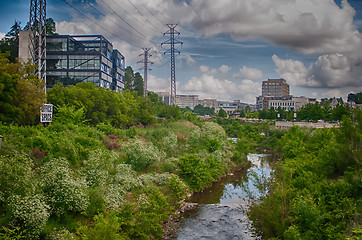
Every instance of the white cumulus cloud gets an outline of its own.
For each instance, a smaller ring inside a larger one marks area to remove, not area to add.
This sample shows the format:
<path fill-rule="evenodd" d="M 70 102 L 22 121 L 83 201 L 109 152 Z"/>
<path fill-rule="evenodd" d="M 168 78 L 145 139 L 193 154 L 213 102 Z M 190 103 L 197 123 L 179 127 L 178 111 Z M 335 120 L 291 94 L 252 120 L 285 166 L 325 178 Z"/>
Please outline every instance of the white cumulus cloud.
<path fill-rule="evenodd" d="M 243 68 L 240 68 L 239 72 L 235 74 L 233 74 L 233 78 L 257 80 L 259 80 L 263 78 L 263 72 L 258 69 L 254 68 L 249 68 L 245 66 L 241 67 Z"/>

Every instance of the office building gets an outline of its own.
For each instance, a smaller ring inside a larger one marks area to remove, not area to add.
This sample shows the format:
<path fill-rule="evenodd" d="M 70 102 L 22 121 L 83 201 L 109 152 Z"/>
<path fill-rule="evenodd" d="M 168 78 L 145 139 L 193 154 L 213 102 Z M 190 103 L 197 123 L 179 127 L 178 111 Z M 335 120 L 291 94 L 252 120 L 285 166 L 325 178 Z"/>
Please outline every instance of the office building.
<path fill-rule="evenodd" d="M 47 36 L 47 58 L 46 62 L 47 76 L 47 89 L 60 82 L 64 85 L 74 85 L 80 82 L 92 82 L 97 86 L 119 91 L 124 90 L 124 80 L 125 58 L 119 51 L 114 49 L 111 43 L 106 40 L 103 36 L 99 35 L 76 36 L 63 35 Z"/>
<path fill-rule="evenodd" d="M 286 82 L 286 80 L 281 78 L 282 79 L 268 79 L 267 81 L 263 81 L 262 84 L 262 95 L 265 96 L 286 96 L 290 95 L 289 85 Z"/>

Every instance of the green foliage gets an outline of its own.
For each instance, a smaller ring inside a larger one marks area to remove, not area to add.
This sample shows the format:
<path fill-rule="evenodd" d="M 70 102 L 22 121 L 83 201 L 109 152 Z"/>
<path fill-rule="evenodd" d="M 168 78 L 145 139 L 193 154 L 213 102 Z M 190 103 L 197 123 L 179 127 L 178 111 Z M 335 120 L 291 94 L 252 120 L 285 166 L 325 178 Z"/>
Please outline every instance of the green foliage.
<path fill-rule="evenodd" d="M 45 225 L 50 215 L 49 212 L 50 207 L 45 203 L 44 196 L 37 194 L 34 195 L 22 197 L 18 195 L 14 195 L 9 199 L 9 203 L 10 213 L 12 219 L 11 226 L 15 227 L 21 226 L 24 230 L 26 228 L 25 235 L 27 239 L 37 239 L 42 229 Z"/>
<path fill-rule="evenodd" d="M 214 152 L 219 149 L 221 148 L 221 144 L 219 140 L 216 138 L 212 138 L 208 139 L 208 140 L 206 144 L 207 148 L 207 149 L 210 153 Z"/>
<path fill-rule="evenodd" d="M 199 191 L 206 187 L 210 185 L 211 181 L 215 179 L 211 176 L 209 166 L 206 161 L 205 161 L 198 156 L 194 154 L 187 154 L 180 158 L 178 164 L 180 168 L 180 174 L 181 176 L 186 182 L 190 188 L 190 189 L 195 191 Z"/>
<path fill-rule="evenodd" d="M 32 170 L 33 166 L 33 162 L 27 156 L 23 154 L 16 153 L 8 156 L 4 155 L 0 155 L 0 206 L 4 206 L 4 205 L 12 195 L 27 196 L 35 193 L 37 185 L 34 174 Z"/>
<path fill-rule="evenodd" d="M 264 238 L 278 237 L 282 239 L 346 239 L 351 228 L 355 228 L 357 222 L 360 217 L 360 194 L 356 192 L 361 174 L 359 157 L 361 152 L 361 111 L 356 111 L 352 116 L 344 115 L 340 129 L 304 129 L 293 127 L 277 141 L 275 150 L 283 156 L 283 160 L 276 165 L 274 175 L 275 180 L 270 183 L 270 192 L 261 202 L 252 206 L 249 214 L 255 225 L 260 231 Z"/>
<path fill-rule="evenodd" d="M 55 114 L 54 122 L 57 122 L 65 124 L 66 123 L 70 123 L 78 125 L 83 123 L 84 121 L 85 116 L 84 115 L 84 108 L 81 108 L 76 110 L 74 106 L 68 106 L 64 105 L 66 106 L 60 106 L 56 108 L 57 114 Z"/>
<path fill-rule="evenodd" d="M 362 104 L 362 92 L 360 92 L 355 94 L 353 93 L 348 94 L 348 98 L 347 101 L 350 102 L 355 102 L 357 104 Z"/>
<path fill-rule="evenodd" d="M 225 110 L 221 108 L 219 111 L 217 116 L 221 118 L 226 118 L 228 116 L 226 111 Z"/>
<path fill-rule="evenodd" d="M 56 121 L 47 127 L 35 126 L 17 126 L 0 124 L 0 131 L 4 137 L 0 157 L 0 206 L 1 224 L 8 229 L 20 228 L 13 233 L 1 231 L 6 237 L 25 236 L 25 240 L 31 238 L 52 239 L 94 239 L 104 236 L 114 239 L 160 239 L 162 235 L 162 224 L 187 195 L 189 189 L 187 181 L 192 182 L 194 189 L 200 190 L 222 176 L 229 167 L 232 146 L 226 139 L 225 131 L 215 123 L 204 123 L 199 127 L 188 121 L 177 121 L 167 122 L 146 128 L 133 126 L 130 130 L 122 130 L 106 123 L 101 123 L 94 127 L 82 125 L 81 109 L 87 109 L 80 105 L 73 109 L 63 104 L 57 114 L 62 114 L 63 121 Z M 182 177 L 179 163 L 185 161 L 178 158 L 188 152 L 194 152 L 193 158 L 198 159 L 196 167 L 190 170 L 194 176 Z M 111 148 L 106 146 L 115 143 L 119 144 L 120 148 Z M 68 115 L 71 119 L 70 122 L 64 122 Z"/>
<path fill-rule="evenodd" d="M 215 113 L 215 108 L 205 107 L 203 105 L 199 104 L 195 106 L 193 112 L 197 114 L 202 116 L 209 115 L 214 115 Z"/>
<path fill-rule="evenodd" d="M 0 232 L 0 239 L 5 240 L 12 240 L 25 239 L 25 230 L 21 230 L 20 226 L 13 229 L 10 229 L 6 227 L 3 226 L 2 230 L 5 232 Z"/>
<path fill-rule="evenodd" d="M 102 123 L 111 125 L 117 127 L 125 127 L 134 125 L 139 123 L 145 125 L 154 123 L 153 111 L 153 107 L 150 101 L 144 98 L 137 96 L 136 92 L 125 91 L 121 93 L 102 88 L 97 87 L 93 84 L 88 82 L 89 83 L 79 83 L 75 86 L 70 86 L 64 87 L 60 84 L 55 85 L 48 93 L 48 101 L 58 108 L 67 105 L 72 106 L 76 109 L 84 108 L 85 118 L 89 120 L 90 124 L 95 125 Z"/>
<path fill-rule="evenodd" d="M 20 63 L 10 63 L 6 57 L 9 54 L 0 54 L 0 121 L 7 123 L 30 124 L 38 122 L 40 105 L 41 107 L 45 101 L 44 82 L 35 77 L 32 73 L 34 72 L 34 66 L 27 64 L 24 65 Z"/>
<path fill-rule="evenodd" d="M 66 159 L 61 158 L 59 159 L 53 159 L 44 165 L 41 170 L 41 176 L 43 184 L 43 190 L 46 196 L 47 202 L 51 207 L 54 214 L 61 216 L 67 211 L 76 212 L 81 212 L 86 210 L 89 204 L 89 198 L 86 193 L 86 189 L 87 185 L 86 180 L 76 175 L 74 171 L 70 168 L 69 164 Z"/>
<path fill-rule="evenodd" d="M 129 143 L 125 148 L 125 153 L 127 157 L 126 162 L 127 163 L 131 165 L 134 170 L 138 171 L 142 171 L 144 170 L 153 163 L 159 161 L 163 158 L 164 158 L 165 153 L 161 151 L 154 147 L 152 143 L 145 143 L 138 139 L 135 139 Z"/>
<path fill-rule="evenodd" d="M 181 112 L 180 108 L 176 105 L 163 105 L 159 106 L 156 112 L 158 117 L 162 117 L 168 119 L 172 119 L 176 120 L 181 118 Z"/>
<path fill-rule="evenodd" d="M 127 239 L 122 236 L 119 232 L 120 226 L 119 220 L 116 214 L 117 213 L 105 214 L 100 214 L 94 217 L 94 226 L 91 227 L 83 225 L 78 231 L 79 237 L 78 239 L 83 240 L 101 240 L 105 239 L 110 240 L 120 240 Z"/>

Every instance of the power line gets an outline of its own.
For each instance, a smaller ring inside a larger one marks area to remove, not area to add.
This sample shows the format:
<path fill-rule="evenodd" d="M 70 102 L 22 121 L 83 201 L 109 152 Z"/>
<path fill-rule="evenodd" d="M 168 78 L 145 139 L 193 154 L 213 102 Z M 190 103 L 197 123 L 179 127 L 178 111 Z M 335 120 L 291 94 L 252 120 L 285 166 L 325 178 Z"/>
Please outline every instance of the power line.
<path fill-rule="evenodd" d="M 162 33 L 162 31 L 158 29 L 155 25 L 148 20 L 148 18 L 146 18 L 134 4 L 129 0 L 127 1 L 143 16 L 146 20 L 148 22 L 156 29 L 157 29 L 158 32 Z"/>
<path fill-rule="evenodd" d="M 130 42 L 126 40 L 122 37 L 116 35 L 112 32 L 108 30 L 108 29 L 101 25 L 96 21 L 92 19 L 77 9 L 65 0 L 63 0 L 63 1 L 76 11 L 80 14 L 88 19 L 98 26 L 105 30 L 115 37 L 118 38 L 119 38 L 128 43 L 138 48 L 142 48 L 141 47 L 132 42 Z"/>
<path fill-rule="evenodd" d="M 160 22 L 162 26 L 163 25 L 165 24 L 163 23 L 162 22 L 156 15 L 151 12 L 141 0 L 138 0 L 144 7 L 155 19 L 159 21 L 159 24 Z"/>
<path fill-rule="evenodd" d="M 147 39 L 146 37 L 131 25 L 125 20 L 117 13 L 106 3 L 102 0 L 100 0 L 103 4 L 115 14 L 121 19 L 130 27 L 135 31 L 145 38 L 146 39 Z"/>
<path fill-rule="evenodd" d="M 151 42 L 153 42 L 150 39 L 146 38 L 147 37 L 142 34 L 141 36 L 143 37 L 141 37 L 139 36 L 125 28 L 118 23 L 114 21 L 111 20 L 112 22 L 124 30 L 130 33 L 131 34 L 132 34 L 141 39 L 147 40 Z M 107 16 L 103 13 L 94 7 L 92 4 L 88 3 L 88 5 L 89 5 L 100 14 L 105 17 L 107 18 Z M 156 44 L 155 42 L 154 44 Z"/>
<path fill-rule="evenodd" d="M 141 24 L 141 26 L 142 26 L 146 27 L 152 31 L 158 32 L 160 31 L 155 30 L 155 29 L 148 26 L 143 23 L 145 22 L 142 22 L 133 16 L 134 15 L 127 12 L 129 11 L 127 11 L 120 5 L 115 1 L 114 0 L 110 0 L 115 4 L 121 9 L 128 15 L 133 19 Z"/>

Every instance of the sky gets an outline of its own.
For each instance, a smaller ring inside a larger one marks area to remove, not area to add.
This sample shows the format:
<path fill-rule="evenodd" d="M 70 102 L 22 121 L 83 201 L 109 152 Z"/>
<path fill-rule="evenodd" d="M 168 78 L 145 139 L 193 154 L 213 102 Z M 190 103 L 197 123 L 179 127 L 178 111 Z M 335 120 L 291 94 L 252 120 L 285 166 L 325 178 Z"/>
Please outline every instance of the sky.
<path fill-rule="evenodd" d="M 177 49 L 181 53 L 176 55 L 176 70 L 177 94 L 197 94 L 200 99 L 211 98 L 221 100 L 241 100 L 241 102 L 255 104 L 256 96 L 260 96 L 262 82 L 270 78 L 284 78 L 290 86 L 290 93 L 295 96 L 304 96 L 319 99 L 323 98 L 342 97 L 345 102 L 349 93 L 362 92 L 362 0 L 202 0 L 47 0 L 47 18 L 53 18 L 56 23 L 56 30 L 59 34 L 76 35 L 103 35 L 126 57 L 126 65 L 143 74 L 142 65 L 136 62 L 142 61 L 143 48 L 151 48 L 151 69 L 148 73 L 148 90 L 156 92 L 170 92 L 170 55 L 166 53 L 170 45 L 160 45 L 169 39 L 167 24 L 178 24 L 176 30 L 181 33 L 176 38 L 182 45 L 178 44 Z M 5 35 L 16 20 L 21 22 L 21 26 L 25 26 L 29 19 L 30 0 L 0 0 L 2 5 L 0 12 L 0 38 Z"/>

